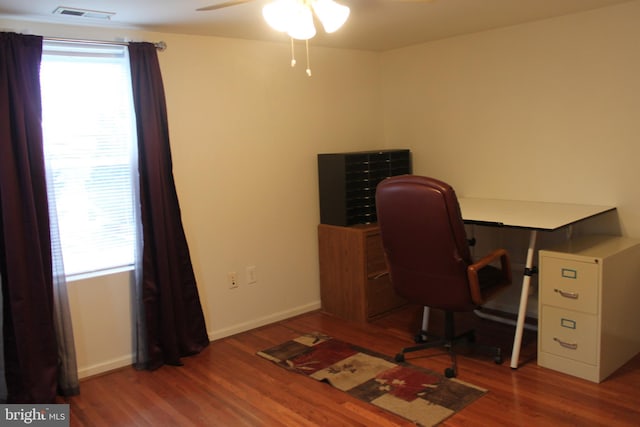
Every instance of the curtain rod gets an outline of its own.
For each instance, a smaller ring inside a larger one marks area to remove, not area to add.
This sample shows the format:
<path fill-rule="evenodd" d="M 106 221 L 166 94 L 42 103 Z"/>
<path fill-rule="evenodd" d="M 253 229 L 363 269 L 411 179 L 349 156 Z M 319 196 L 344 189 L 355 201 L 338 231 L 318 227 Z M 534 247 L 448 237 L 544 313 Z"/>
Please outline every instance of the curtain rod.
<path fill-rule="evenodd" d="M 124 41 L 110 41 L 98 40 L 76 39 L 69 38 L 51 37 L 43 37 L 47 41 L 57 41 L 75 43 L 82 43 L 102 45 L 111 45 L 128 46 L 129 43 Z M 157 50 L 162 51 L 166 50 L 167 46 L 164 41 L 161 41 L 153 43 Z"/>

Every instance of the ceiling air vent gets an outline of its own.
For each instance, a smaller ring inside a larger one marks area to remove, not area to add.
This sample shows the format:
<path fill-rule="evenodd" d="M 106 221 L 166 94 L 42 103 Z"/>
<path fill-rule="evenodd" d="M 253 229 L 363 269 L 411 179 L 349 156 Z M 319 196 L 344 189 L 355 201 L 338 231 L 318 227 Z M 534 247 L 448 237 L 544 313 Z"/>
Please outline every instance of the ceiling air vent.
<path fill-rule="evenodd" d="M 110 20 L 112 16 L 116 14 L 113 12 L 108 12 L 89 10 L 72 8 L 68 7 L 63 7 L 61 6 L 56 8 L 53 12 L 53 14 L 68 16 L 73 16 L 86 18 L 106 20 Z"/>

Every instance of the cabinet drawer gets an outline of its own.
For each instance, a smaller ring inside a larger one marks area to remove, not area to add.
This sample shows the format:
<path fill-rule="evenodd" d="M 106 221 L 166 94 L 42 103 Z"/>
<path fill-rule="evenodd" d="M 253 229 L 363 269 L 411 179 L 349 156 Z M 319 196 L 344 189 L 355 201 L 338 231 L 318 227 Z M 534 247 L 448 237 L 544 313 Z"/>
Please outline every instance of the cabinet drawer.
<path fill-rule="evenodd" d="M 386 312 L 405 304 L 405 300 L 396 294 L 391 282 L 388 274 L 367 280 L 367 317 L 372 318 Z"/>
<path fill-rule="evenodd" d="M 597 364 L 597 342 L 599 334 L 597 320 L 598 316 L 543 305 L 540 317 L 541 326 L 539 330 L 540 336 L 540 351 L 553 354 L 593 365 Z"/>
<path fill-rule="evenodd" d="M 367 234 L 365 243 L 366 249 L 367 275 L 378 275 L 387 271 L 387 267 L 382 243 L 381 236 L 378 232 Z"/>
<path fill-rule="evenodd" d="M 598 264 L 545 256 L 541 258 L 540 297 L 542 303 L 593 314 L 598 314 Z"/>

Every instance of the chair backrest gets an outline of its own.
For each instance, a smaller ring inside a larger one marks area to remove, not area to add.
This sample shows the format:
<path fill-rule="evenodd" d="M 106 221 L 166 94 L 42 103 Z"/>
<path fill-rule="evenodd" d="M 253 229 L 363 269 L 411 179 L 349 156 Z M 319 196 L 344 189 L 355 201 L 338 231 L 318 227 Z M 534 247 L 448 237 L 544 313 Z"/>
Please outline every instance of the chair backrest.
<path fill-rule="evenodd" d="M 449 185 L 436 179 L 412 175 L 402 175 L 386 179 L 378 184 L 376 195 L 377 217 L 392 282 L 397 294 L 406 298 L 411 302 L 436 308 L 455 311 L 469 311 L 476 308 L 471 299 L 467 275 L 467 268 L 472 262 L 460 209 L 454 189 Z"/>

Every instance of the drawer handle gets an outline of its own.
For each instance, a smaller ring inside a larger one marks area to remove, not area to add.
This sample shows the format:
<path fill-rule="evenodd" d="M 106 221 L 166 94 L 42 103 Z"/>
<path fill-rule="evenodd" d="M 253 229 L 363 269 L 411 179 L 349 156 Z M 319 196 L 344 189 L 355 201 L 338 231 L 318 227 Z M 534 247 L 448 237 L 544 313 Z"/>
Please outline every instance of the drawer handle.
<path fill-rule="evenodd" d="M 577 349 L 578 345 L 577 343 L 570 343 L 563 341 L 558 338 L 554 337 L 553 340 L 559 343 L 560 345 L 561 346 L 568 349 L 575 350 Z"/>
<path fill-rule="evenodd" d="M 387 272 L 382 272 L 377 274 L 372 277 L 373 280 L 377 280 L 389 274 L 388 270 Z"/>
<path fill-rule="evenodd" d="M 575 292 L 571 292 L 565 291 L 561 289 L 554 289 L 554 291 L 558 293 L 562 296 L 566 298 L 574 299 L 578 299 L 579 297 L 579 293 Z"/>

